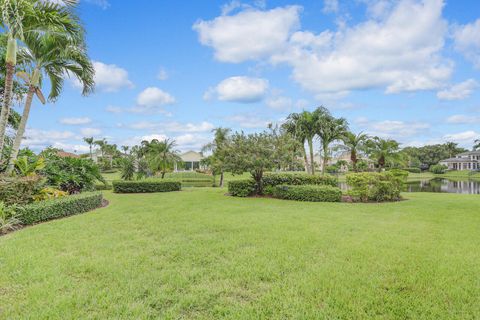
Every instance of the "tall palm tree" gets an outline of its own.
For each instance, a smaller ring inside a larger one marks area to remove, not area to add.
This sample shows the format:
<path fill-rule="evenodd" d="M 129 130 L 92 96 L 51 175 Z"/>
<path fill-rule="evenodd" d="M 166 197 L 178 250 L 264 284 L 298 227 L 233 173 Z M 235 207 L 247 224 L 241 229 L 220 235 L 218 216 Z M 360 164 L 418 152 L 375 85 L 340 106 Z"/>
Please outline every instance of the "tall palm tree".
<path fill-rule="evenodd" d="M 144 146 L 145 150 L 145 155 L 150 167 L 153 172 L 160 172 L 162 180 L 164 178 L 167 171 L 173 168 L 175 162 L 182 161 L 175 149 L 176 144 L 175 140 L 166 139 L 161 142 L 155 139 L 150 142 L 146 141 L 142 141 L 142 145 Z"/>
<path fill-rule="evenodd" d="M 48 33 L 54 34 L 60 32 L 65 32 L 74 37 L 80 31 L 77 17 L 72 12 L 71 7 L 77 3 L 77 0 L 64 0 L 63 3 L 49 1 L 29 0 L 0 0 L 0 7 L 1 25 L 8 34 L 8 40 L 6 58 L 6 69 L 5 86 L 3 100 L 3 106 L 0 112 L 0 161 L 3 153 L 7 125 L 12 101 L 13 79 L 17 62 L 17 40 L 25 41 L 25 35 L 42 35 Z"/>
<path fill-rule="evenodd" d="M 335 118 L 327 111 L 320 109 L 319 114 L 317 119 L 316 132 L 320 139 L 323 154 L 322 175 L 325 175 L 329 157 L 330 151 L 330 146 L 334 141 L 342 139 L 345 134 L 348 130 L 348 124 L 345 118 Z"/>
<path fill-rule="evenodd" d="M 458 146 L 458 144 L 453 142 L 446 142 L 444 145 L 446 150 L 448 154 L 448 157 L 451 158 L 455 156 L 457 152 Z"/>
<path fill-rule="evenodd" d="M 358 155 L 360 150 L 364 149 L 364 145 L 368 138 L 368 135 L 363 133 L 355 134 L 353 132 L 347 131 L 342 138 L 343 144 L 341 147 L 350 153 L 350 157 L 352 164 L 353 169 L 356 173 L 357 169 Z"/>
<path fill-rule="evenodd" d="M 104 157 L 105 149 L 107 142 L 105 138 L 102 138 L 104 139 L 94 141 L 94 145 L 97 145 L 100 149 L 102 159 Z"/>
<path fill-rule="evenodd" d="M 474 150 L 476 150 L 480 149 L 480 139 L 477 139 L 474 141 L 475 145 L 473 146 Z"/>
<path fill-rule="evenodd" d="M 63 85 L 65 74 L 72 75 L 83 85 L 83 94 L 86 95 L 94 90 L 94 69 L 92 64 L 86 53 L 86 50 L 82 40 L 83 35 L 77 35 L 77 39 L 72 38 L 67 35 L 58 35 L 47 35 L 39 36 L 25 35 L 25 41 L 26 47 L 19 49 L 19 56 L 24 64 L 30 65 L 33 70 L 31 74 L 23 73 L 18 74 L 27 82 L 29 87 L 22 117 L 16 135 L 13 145 L 7 172 L 13 172 L 14 165 L 26 127 L 34 95 L 36 95 L 43 104 L 46 102 L 41 90 L 41 79 L 43 75 L 50 81 L 51 89 L 50 88 L 49 101 L 55 101 L 60 95 Z"/>
<path fill-rule="evenodd" d="M 305 148 L 305 144 L 307 141 L 307 136 L 309 136 L 310 130 L 307 128 L 309 123 L 310 122 L 305 119 L 310 118 L 306 115 L 310 112 L 305 111 L 301 113 L 292 113 L 287 117 L 286 121 L 282 126 L 286 132 L 290 134 L 298 141 L 301 146 L 301 150 L 303 155 L 304 161 L 305 170 L 308 174 L 312 171 L 308 161 L 307 152 Z M 313 153 L 313 145 L 311 151 L 311 157 Z M 313 164 L 313 157 L 312 162 Z"/>
<path fill-rule="evenodd" d="M 223 161 L 224 156 L 223 152 L 228 142 L 230 130 L 232 129 L 219 127 L 212 130 L 214 133 L 214 139 L 212 142 L 207 144 L 202 148 L 202 152 L 211 151 L 215 158 L 218 169 L 220 172 L 220 179 L 219 186 L 223 188 L 224 178 L 224 174 Z"/>
<path fill-rule="evenodd" d="M 87 143 L 89 146 L 89 150 L 90 158 L 92 161 L 93 157 L 93 153 L 92 151 L 94 142 L 94 138 L 92 137 L 84 137 L 83 139 L 85 143 Z"/>
<path fill-rule="evenodd" d="M 129 146 L 124 145 L 122 146 L 121 147 L 121 148 L 123 151 L 126 156 L 129 149 Z"/>
<path fill-rule="evenodd" d="M 376 159 L 379 172 L 384 168 L 387 161 L 392 160 L 398 158 L 399 143 L 392 139 L 383 139 L 378 137 L 374 137 L 366 142 L 367 151 L 372 158 Z"/>

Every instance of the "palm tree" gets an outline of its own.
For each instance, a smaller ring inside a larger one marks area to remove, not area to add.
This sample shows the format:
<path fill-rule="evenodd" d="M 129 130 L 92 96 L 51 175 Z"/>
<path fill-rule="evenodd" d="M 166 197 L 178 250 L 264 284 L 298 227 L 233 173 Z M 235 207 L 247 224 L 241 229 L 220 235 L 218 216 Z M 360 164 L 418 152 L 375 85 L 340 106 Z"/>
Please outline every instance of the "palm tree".
<path fill-rule="evenodd" d="M 343 144 L 341 147 L 350 153 L 350 157 L 352 164 L 353 169 L 356 173 L 357 169 L 358 155 L 360 150 L 362 150 L 367 139 L 368 139 L 368 135 L 361 132 L 357 135 L 349 131 L 344 134 L 342 138 Z"/>
<path fill-rule="evenodd" d="M 121 148 L 123 151 L 126 156 L 129 149 L 129 146 L 124 146 L 126 145 L 122 146 L 121 147 Z"/>
<path fill-rule="evenodd" d="M 374 137 L 366 142 L 367 149 L 369 154 L 372 158 L 376 159 L 379 170 L 380 172 L 384 168 L 387 161 L 392 160 L 398 157 L 399 144 L 397 141 L 390 139 L 383 139 L 378 137 Z"/>
<path fill-rule="evenodd" d="M 348 124 L 345 118 L 336 118 L 330 115 L 327 109 L 321 107 L 314 112 L 318 112 L 317 122 L 316 127 L 317 131 L 316 132 L 320 139 L 323 154 L 322 175 L 325 175 L 329 157 L 330 151 L 330 146 L 334 141 L 342 139 L 342 138 L 348 130 Z"/>
<path fill-rule="evenodd" d="M 13 86 L 13 79 L 17 62 L 17 40 L 25 41 L 25 35 L 34 36 L 40 36 L 48 33 L 53 34 L 60 32 L 64 32 L 69 34 L 74 37 L 81 29 L 77 21 L 78 20 L 71 10 L 71 6 L 76 4 L 78 0 L 65 0 L 61 3 L 49 1 L 19 0 L 0 0 L 0 14 L 2 19 L 1 24 L 8 34 L 8 38 L 6 58 L 6 69 L 5 86 L 3 100 L 3 106 L 0 112 L 0 161 L 3 151 L 7 124 L 11 107 Z"/>
<path fill-rule="evenodd" d="M 145 155 L 150 167 L 153 172 L 160 172 L 162 180 L 164 178 L 167 171 L 173 168 L 175 162 L 181 161 L 181 159 L 178 155 L 178 152 L 174 149 L 176 145 L 175 140 L 166 139 L 161 142 L 155 139 L 150 142 L 146 141 L 142 141 L 142 144 L 145 149 Z"/>
<path fill-rule="evenodd" d="M 83 85 L 83 96 L 93 91 L 94 85 L 94 68 L 86 53 L 85 47 L 83 44 L 83 34 L 77 35 L 79 39 L 74 39 L 66 35 L 57 34 L 56 36 L 46 35 L 40 37 L 29 35 L 25 35 L 25 43 L 27 47 L 20 49 L 18 55 L 25 64 L 30 65 L 33 70 L 31 74 L 23 73 L 18 74 L 27 82 L 29 87 L 22 117 L 16 135 L 13 145 L 7 172 L 12 172 L 15 162 L 25 130 L 29 115 L 34 95 L 35 94 L 43 104 L 46 102 L 41 90 L 41 79 L 43 74 L 49 79 L 51 86 L 49 97 L 49 101 L 55 101 L 60 95 L 63 85 L 65 74 L 72 75 Z"/>
<path fill-rule="evenodd" d="M 474 141 L 475 145 L 473 147 L 474 150 L 476 150 L 480 149 L 480 139 L 477 139 Z"/>
<path fill-rule="evenodd" d="M 220 178 L 219 187 L 223 187 L 224 178 L 224 174 L 223 161 L 224 156 L 223 152 L 225 147 L 229 140 L 228 136 L 231 130 L 232 129 L 220 127 L 212 130 L 214 133 L 214 140 L 210 143 L 206 144 L 202 149 L 202 152 L 211 151 L 213 155 L 215 162 L 216 166 L 220 172 Z"/>
<path fill-rule="evenodd" d="M 292 113 L 287 117 L 286 121 L 282 126 L 286 132 L 293 136 L 295 140 L 297 140 L 301 146 L 301 148 L 304 160 L 305 172 L 310 173 L 310 169 L 308 161 L 307 152 L 305 148 L 305 144 L 307 140 L 307 124 L 305 110 L 304 113 Z M 313 150 L 311 154 L 312 157 Z"/>
<path fill-rule="evenodd" d="M 100 149 L 102 159 L 104 156 L 105 151 L 105 147 L 107 144 L 107 142 L 105 138 L 102 138 L 104 139 L 94 141 L 94 145 L 97 145 Z"/>
<path fill-rule="evenodd" d="M 93 157 L 93 153 L 92 151 L 94 142 L 94 138 L 92 137 L 84 137 L 83 139 L 85 143 L 87 143 L 89 146 L 89 150 L 90 158 L 92 161 Z"/>
<path fill-rule="evenodd" d="M 458 150 L 458 144 L 453 142 L 446 142 L 444 145 L 446 150 L 448 154 L 449 159 L 450 158 L 454 157 Z"/>

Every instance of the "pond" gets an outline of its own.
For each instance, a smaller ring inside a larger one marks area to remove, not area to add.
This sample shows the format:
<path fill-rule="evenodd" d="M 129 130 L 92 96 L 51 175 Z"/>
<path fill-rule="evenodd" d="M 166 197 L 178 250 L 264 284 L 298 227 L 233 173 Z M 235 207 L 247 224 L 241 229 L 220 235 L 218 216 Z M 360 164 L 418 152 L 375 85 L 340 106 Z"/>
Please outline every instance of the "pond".
<path fill-rule="evenodd" d="M 480 180 L 452 180 L 444 178 L 434 178 L 432 179 L 409 181 L 406 184 L 406 192 L 430 192 L 449 193 L 472 194 L 480 194 Z M 340 188 L 344 190 L 348 189 L 347 183 L 343 182 L 339 183 Z"/>

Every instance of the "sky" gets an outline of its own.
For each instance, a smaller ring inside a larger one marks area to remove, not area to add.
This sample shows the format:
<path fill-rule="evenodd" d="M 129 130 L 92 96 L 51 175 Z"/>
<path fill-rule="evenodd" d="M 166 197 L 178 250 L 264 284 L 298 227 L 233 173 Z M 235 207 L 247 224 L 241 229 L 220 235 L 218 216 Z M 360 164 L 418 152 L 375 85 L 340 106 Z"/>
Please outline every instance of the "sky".
<path fill-rule="evenodd" d="M 54 103 L 41 104 L 35 100 L 23 145 L 37 151 L 49 146 L 79 153 L 88 151 L 88 146 L 82 141 L 83 137 L 105 138 L 118 146 L 139 144 L 141 140 L 175 138 L 179 151 L 198 150 L 212 138 L 212 128 L 226 127 L 247 132 L 262 131 L 270 122 L 281 123 L 289 113 L 312 110 L 321 105 L 327 107 L 334 115 L 348 119 L 351 130 L 398 140 L 405 147 L 453 141 L 471 149 L 474 140 L 480 138 L 480 1 L 476 0 L 394 0 L 222 1 L 81 0 L 77 10 L 86 28 L 88 49 L 96 71 L 96 88 L 93 94 L 83 97 L 76 81 L 68 78 L 61 97 Z M 48 81 L 42 90 L 48 95 Z"/>

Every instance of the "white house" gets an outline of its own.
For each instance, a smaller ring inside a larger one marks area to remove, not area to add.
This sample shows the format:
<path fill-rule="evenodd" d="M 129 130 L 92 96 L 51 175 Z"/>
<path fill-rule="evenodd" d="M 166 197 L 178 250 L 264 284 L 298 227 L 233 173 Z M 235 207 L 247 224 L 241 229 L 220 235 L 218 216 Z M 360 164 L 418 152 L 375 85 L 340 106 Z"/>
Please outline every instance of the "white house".
<path fill-rule="evenodd" d="M 480 170 L 480 150 L 476 151 L 473 151 L 461 153 L 455 157 L 439 161 L 439 164 L 447 166 L 449 170 Z"/>
<path fill-rule="evenodd" d="M 194 171 L 200 169 L 205 169 L 205 166 L 202 166 L 200 162 L 204 157 L 202 153 L 193 151 L 189 151 L 180 155 L 180 157 L 182 161 L 182 163 L 175 163 L 174 167 L 174 171 L 176 172 L 181 171 Z"/>

